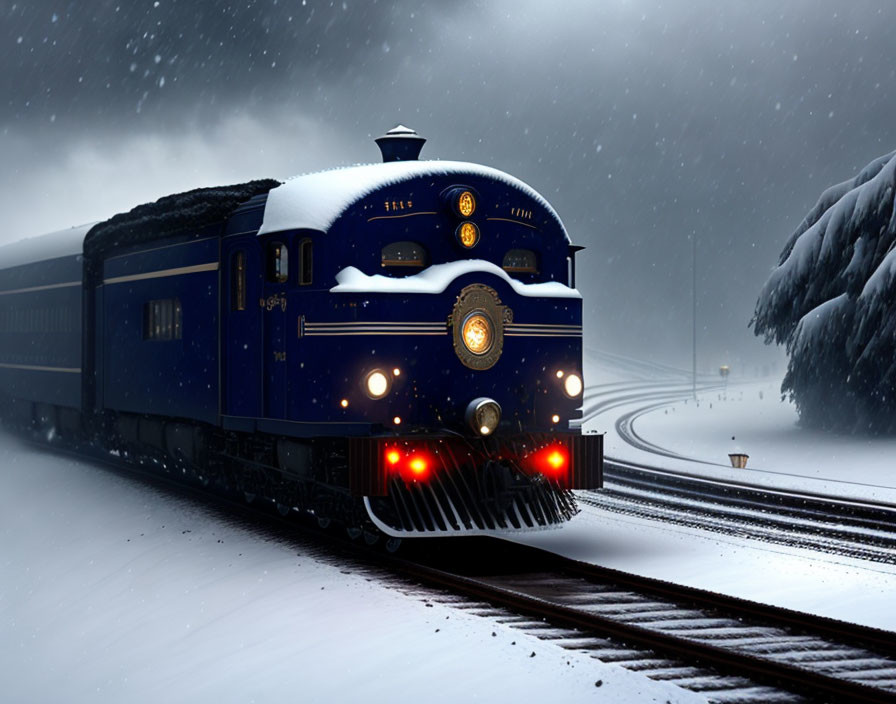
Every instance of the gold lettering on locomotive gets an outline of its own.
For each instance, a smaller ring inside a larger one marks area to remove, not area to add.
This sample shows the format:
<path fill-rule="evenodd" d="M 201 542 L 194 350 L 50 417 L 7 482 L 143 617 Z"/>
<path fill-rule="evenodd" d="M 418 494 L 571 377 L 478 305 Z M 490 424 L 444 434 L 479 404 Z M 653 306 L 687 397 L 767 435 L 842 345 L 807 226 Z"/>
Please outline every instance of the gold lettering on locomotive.
<path fill-rule="evenodd" d="M 266 298 L 260 298 L 259 303 L 260 307 L 265 308 L 268 312 L 272 311 L 275 307 L 280 307 L 281 311 L 285 312 L 287 308 L 287 298 L 285 293 L 281 294 L 275 294 Z"/>
<path fill-rule="evenodd" d="M 521 219 L 530 221 L 534 219 L 534 214 L 532 210 L 525 209 L 521 208 L 510 208 L 510 212 L 512 216 Z"/>
<path fill-rule="evenodd" d="M 400 200 L 384 201 L 384 208 L 387 213 L 409 210 L 413 209 L 413 201 L 409 199 L 407 200 Z"/>

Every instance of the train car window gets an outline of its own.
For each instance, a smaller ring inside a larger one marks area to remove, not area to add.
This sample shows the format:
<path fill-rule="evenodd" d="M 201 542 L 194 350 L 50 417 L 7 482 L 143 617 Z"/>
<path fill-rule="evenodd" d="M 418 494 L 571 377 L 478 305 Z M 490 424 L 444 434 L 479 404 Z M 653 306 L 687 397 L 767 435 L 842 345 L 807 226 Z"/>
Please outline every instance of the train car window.
<path fill-rule="evenodd" d="M 144 304 L 144 340 L 167 340 L 182 339 L 182 307 L 179 298 L 163 299 L 149 301 Z"/>
<path fill-rule="evenodd" d="M 288 279 L 288 248 L 282 242 L 271 242 L 268 246 L 268 265 L 267 270 L 268 280 L 275 283 L 285 283 Z"/>
<path fill-rule="evenodd" d="M 424 247 L 419 243 L 408 241 L 400 241 L 388 244 L 382 249 L 381 256 L 381 267 L 391 266 L 424 267 L 427 265 L 427 253 Z"/>
<path fill-rule="evenodd" d="M 246 275 L 246 253 L 243 251 L 238 251 L 232 256 L 231 271 L 231 309 L 234 311 L 245 311 L 247 307 Z"/>
<path fill-rule="evenodd" d="M 300 243 L 300 270 L 299 285 L 310 285 L 312 282 L 313 266 L 313 257 L 312 240 L 306 239 Z"/>
<path fill-rule="evenodd" d="M 502 267 L 505 271 L 521 273 L 537 273 L 537 258 L 534 251 L 526 249 L 510 249 L 505 255 L 502 263 Z"/>

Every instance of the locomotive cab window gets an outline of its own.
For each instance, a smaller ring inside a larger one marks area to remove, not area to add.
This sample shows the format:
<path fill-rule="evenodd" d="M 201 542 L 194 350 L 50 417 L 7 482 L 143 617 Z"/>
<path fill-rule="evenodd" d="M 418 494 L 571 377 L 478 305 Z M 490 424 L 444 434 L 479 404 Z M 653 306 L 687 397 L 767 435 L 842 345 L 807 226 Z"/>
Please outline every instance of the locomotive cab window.
<path fill-rule="evenodd" d="M 283 283 L 288 280 L 289 272 L 289 263 L 288 248 L 281 242 L 272 242 L 268 245 L 267 270 L 267 277 L 270 282 L 279 283 Z"/>
<path fill-rule="evenodd" d="M 419 243 L 407 241 L 399 241 L 387 245 L 382 249 L 381 256 L 381 266 L 385 267 L 390 266 L 416 267 L 421 268 L 427 266 L 427 254 L 425 248 Z"/>
<path fill-rule="evenodd" d="M 179 298 L 152 300 L 144 304 L 144 340 L 167 340 L 182 339 L 182 307 Z"/>
<path fill-rule="evenodd" d="M 526 249 L 511 249 L 505 255 L 502 263 L 502 267 L 505 271 L 517 273 L 537 273 L 537 258 L 534 251 Z"/>
<path fill-rule="evenodd" d="M 242 311 L 246 310 L 247 304 L 246 275 L 246 253 L 243 251 L 238 251 L 232 256 L 231 273 L 231 309 L 234 311 Z"/>
<path fill-rule="evenodd" d="M 309 239 L 305 239 L 300 243 L 299 256 L 300 254 L 299 271 L 299 285 L 309 285 L 312 283 L 313 265 L 313 254 L 312 241 Z"/>

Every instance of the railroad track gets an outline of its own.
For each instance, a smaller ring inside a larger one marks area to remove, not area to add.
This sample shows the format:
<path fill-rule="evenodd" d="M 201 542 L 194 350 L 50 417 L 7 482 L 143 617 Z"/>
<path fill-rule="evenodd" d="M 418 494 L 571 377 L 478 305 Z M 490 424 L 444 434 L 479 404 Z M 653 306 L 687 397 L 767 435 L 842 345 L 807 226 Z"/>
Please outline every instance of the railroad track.
<path fill-rule="evenodd" d="M 599 492 L 583 492 L 578 496 L 581 502 L 608 511 L 748 538 L 775 544 L 797 547 L 881 563 L 896 564 L 896 506 L 803 493 L 762 488 L 744 483 L 717 480 L 675 471 L 608 459 L 605 465 L 605 488 Z"/>
<path fill-rule="evenodd" d="M 579 495 L 582 502 L 607 511 L 777 544 L 888 564 L 896 564 L 896 505 L 843 499 L 804 492 L 771 489 L 732 480 L 721 480 L 693 473 L 607 457 L 605 464 L 605 489 L 599 492 L 587 492 Z M 662 380 L 637 380 L 590 387 L 584 416 L 587 421 L 617 408 L 621 412 L 614 422 L 617 435 L 629 445 L 653 455 L 704 465 L 728 466 L 688 457 L 655 445 L 639 435 L 634 422 L 643 415 L 691 396 L 692 389 L 672 375 Z M 698 387 L 701 392 L 716 390 L 718 385 L 705 378 Z"/>
<path fill-rule="evenodd" d="M 710 702 L 800 702 L 805 701 L 896 702 L 896 634 L 793 612 L 580 563 L 534 549 L 492 539 L 474 539 L 416 542 L 404 557 L 373 552 L 364 545 L 317 532 L 312 533 L 300 520 L 282 518 L 272 506 L 264 509 L 244 505 L 215 493 L 182 484 L 108 457 L 94 458 L 118 470 L 137 471 L 148 483 L 222 507 L 230 519 L 243 516 L 253 531 L 261 527 L 274 538 L 312 544 L 316 555 L 327 554 L 340 564 L 354 565 L 419 598 L 437 600 L 511 626 L 569 649 L 702 693 Z"/>
<path fill-rule="evenodd" d="M 776 702 L 805 701 L 896 702 L 896 634 L 803 614 L 563 559 L 554 555 L 517 547 L 500 556 L 488 554 L 451 568 L 428 561 L 424 563 L 392 560 L 405 574 L 475 600 L 468 610 L 500 618 L 498 608 L 507 609 L 504 620 L 565 647 L 701 693 L 711 702 Z"/>

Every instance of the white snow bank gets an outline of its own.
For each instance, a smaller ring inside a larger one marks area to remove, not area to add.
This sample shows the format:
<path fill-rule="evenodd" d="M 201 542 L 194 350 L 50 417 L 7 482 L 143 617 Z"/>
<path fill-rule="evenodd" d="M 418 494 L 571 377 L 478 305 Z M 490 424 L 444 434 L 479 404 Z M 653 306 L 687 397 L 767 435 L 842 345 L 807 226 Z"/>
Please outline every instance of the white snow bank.
<path fill-rule="evenodd" d="M 571 298 L 580 299 L 581 295 L 577 290 L 558 282 L 526 284 L 512 278 L 504 270 L 493 263 L 483 260 L 463 260 L 430 266 L 418 274 L 400 278 L 387 277 L 382 275 L 368 275 L 351 266 L 343 269 L 336 275 L 337 285 L 329 290 L 334 293 L 404 293 L 437 294 L 443 292 L 456 278 L 469 273 L 487 273 L 503 279 L 520 295 L 530 297 Z"/>
<path fill-rule="evenodd" d="M 691 395 L 691 384 L 676 378 L 627 384 L 604 368 L 590 364 L 584 369 L 589 384 L 583 404 L 586 409 L 599 407 L 601 411 L 590 416 L 582 428 L 606 433 L 605 454 L 610 458 L 718 479 L 748 483 L 777 490 L 814 493 L 853 500 L 896 504 L 895 438 L 836 434 L 798 427 L 798 414 L 792 402 L 782 401 L 779 380 L 732 384 L 727 389 L 699 390 L 707 383 L 719 384 L 719 380 L 701 380 L 696 404 Z M 671 457 L 628 444 L 617 430 L 616 419 L 630 414 L 630 429 L 647 445 L 682 457 Z M 727 455 L 738 448 L 751 456 L 746 469 L 732 469 Z M 613 383 L 593 385 L 599 379 L 613 379 Z"/>
<path fill-rule="evenodd" d="M 311 229 L 326 232 L 340 215 L 355 202 L 378 189 L 418 177 L 435 176 L 478 176 L 496 180 L 535 200 L 553 216 L 562 229 L 563 225 L 555 211 L 541 195 L 524 182 L 499 170 L 474 163 L 447 161 L 405 161 L 354 166 L 298 176 L 271 190 L 269 194 L 259 235 L 291 229 Z"/>
<path fill-rule="evenodd" d="M 48 259 L 79 254 L 83 252 L 83 241 L 87 233 L 96 223 L 87 224 L 33 237 L 26 238 L 0 247 L 0 269 L 26 264 Z"/>
<path fill-rule="evenodd" d="M 0 436 L 0 462 L 5 480 L 0 502 L 0 648 L 2 655 L 2 700 L 12 702 L 223 704 L 293 700 L 318 703 L 427 704 L 603 701 L 621 704 L 705 702 L 705 698 L 538 639 L 512 627 L 432 600 L 430 593 L 409 586 L 406 593 L 393 582 L 287 539 L 277 539 L 200 505 L 166 495 L 142 483 L 90 465 L 23 446 L 5 434 Z"/>

